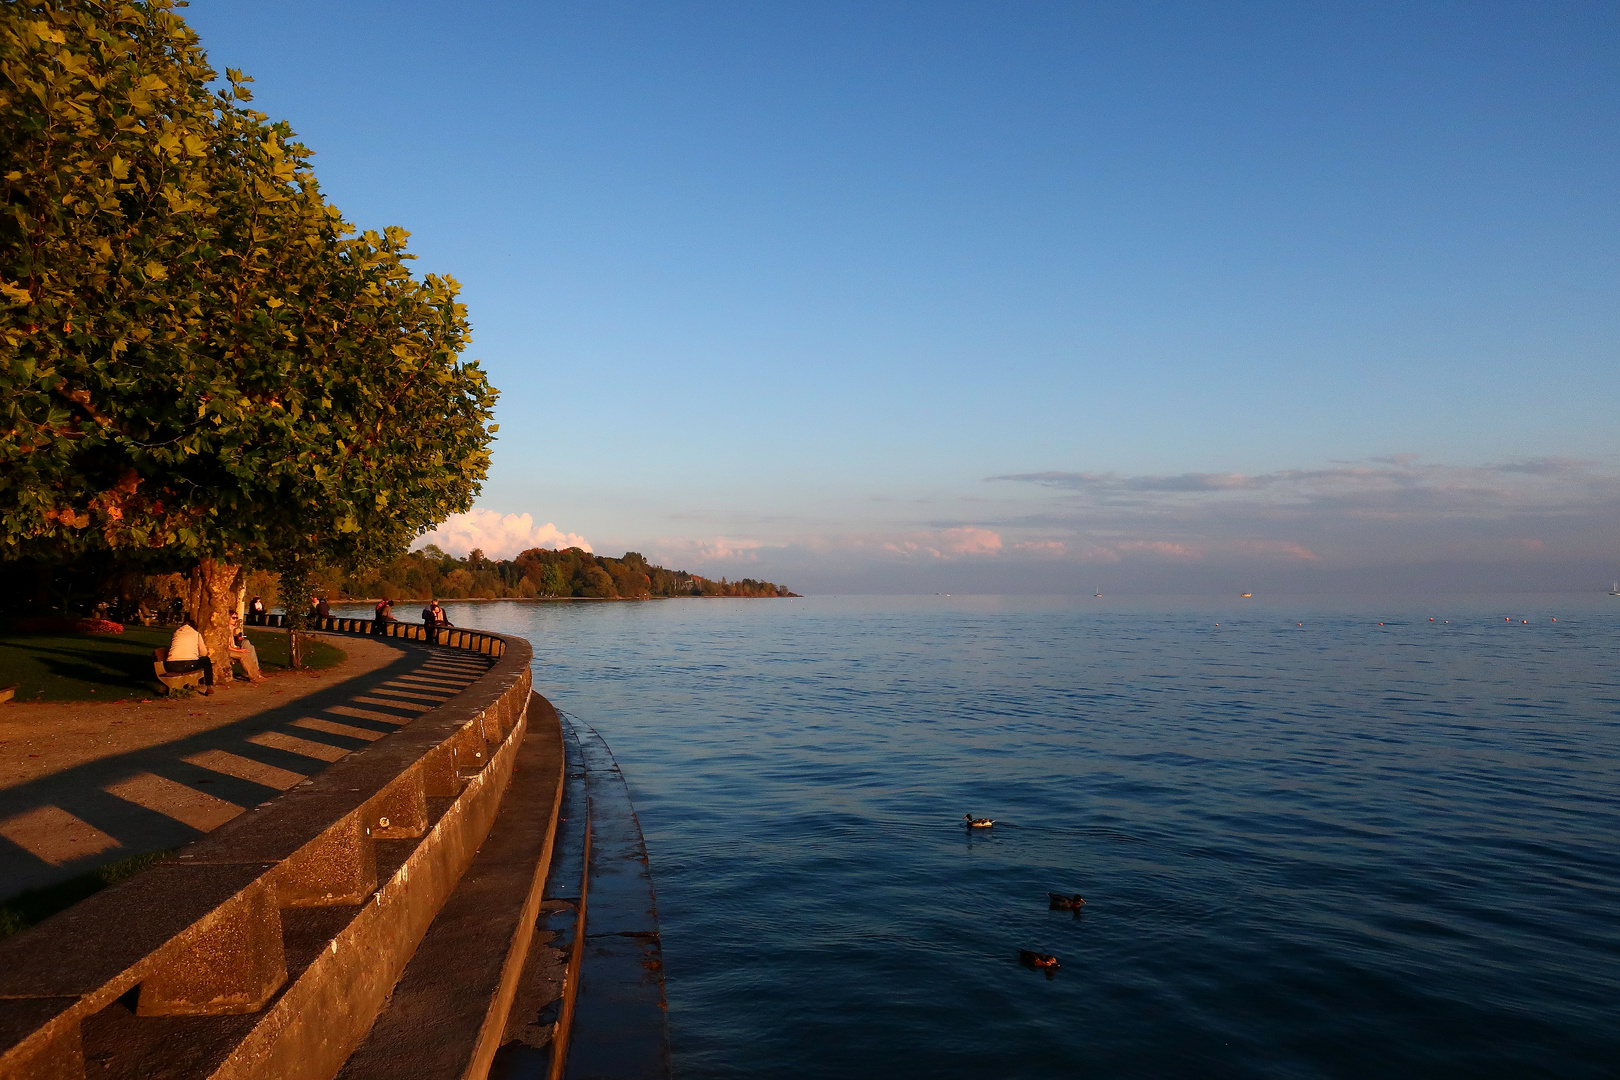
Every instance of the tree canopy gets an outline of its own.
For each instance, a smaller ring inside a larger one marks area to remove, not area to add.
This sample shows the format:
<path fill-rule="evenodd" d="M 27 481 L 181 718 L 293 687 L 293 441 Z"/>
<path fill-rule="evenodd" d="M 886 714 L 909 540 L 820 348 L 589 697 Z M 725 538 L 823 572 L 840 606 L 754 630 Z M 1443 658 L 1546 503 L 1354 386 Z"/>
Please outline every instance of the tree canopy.
<path fill-rule="evenodd" d="M 231 70 L 221 84 L 171 1 L 21 0 L 0 11 L 0 551 L 10 557 L 102 549 L 267 566 L 305 561 L 352 568 L 398 553 L 425 528 L 468 506 L 488 468 L 495 392 L 475 362 L 462 362 L 469 327 L 452 278 L 409 274 L 404 230 L 358 233 L 322 195 L 310 167 L 310 153 L 287 126 L 251 109 L 250 79 Z"/>

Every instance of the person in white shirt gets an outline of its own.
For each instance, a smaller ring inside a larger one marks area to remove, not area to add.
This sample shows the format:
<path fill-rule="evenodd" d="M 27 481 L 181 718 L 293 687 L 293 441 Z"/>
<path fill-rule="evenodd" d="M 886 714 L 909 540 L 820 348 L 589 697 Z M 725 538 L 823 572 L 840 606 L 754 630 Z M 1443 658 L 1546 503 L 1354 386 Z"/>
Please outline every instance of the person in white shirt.
<path fill-rule="evenodd" d="M 189 616 L 185 616 L 174 633 L 165 660 L 165 671 L 172 674 L 193 672 L 199 670 L 204 672 L 204 696 L 213 694 L 214 679 L 213 666 L 206 643 Z"/>

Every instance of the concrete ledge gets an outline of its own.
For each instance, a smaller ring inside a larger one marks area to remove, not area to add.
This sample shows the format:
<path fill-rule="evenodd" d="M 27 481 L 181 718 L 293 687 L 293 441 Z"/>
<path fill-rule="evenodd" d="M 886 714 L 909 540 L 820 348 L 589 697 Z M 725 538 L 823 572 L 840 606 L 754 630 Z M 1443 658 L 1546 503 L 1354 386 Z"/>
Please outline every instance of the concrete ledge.
<path fill-rule="evenodd" d="M 329 1080 L 364 1036 L 400 973 L 491 828 L 523 742 L 530 691 L 530 647 L 521 639 L 461 631 L 467 649 L 498 657 L 488 671 L 458 696 L 272 801 L 226 824 L 169 860 L 0 945 L 0 1080 L 79 1079 L 90 1056 L 102 1076 L 197 1076 Z"/>
<path fill-rule="evenodd" d="M 563 785 L 564 758 L 560 718 L 546 699 L 532 695 L 529 710 L 531 737 L 519 751 L 517 767 L 498 817 L 485 842 L 422 941 L 374 1026 L 339 1074 L 342 1080 L 387 1080 L 407 1076 L 424 1080 L 454 1080 L 485 1075 L 500 1043 L 535 928 L 557 828 Z"/>

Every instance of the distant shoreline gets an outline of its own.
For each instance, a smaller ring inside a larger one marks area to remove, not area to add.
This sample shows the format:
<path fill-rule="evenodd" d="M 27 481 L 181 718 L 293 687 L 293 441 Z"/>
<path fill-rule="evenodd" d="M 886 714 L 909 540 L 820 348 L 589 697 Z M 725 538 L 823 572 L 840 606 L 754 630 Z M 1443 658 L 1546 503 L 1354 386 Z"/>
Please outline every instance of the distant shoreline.
<path fill-rule="evenodd" d="M 670 600 L 771 599 L 789 599 L 798 598 L 803 594 L 793 594 L 789 597 L 775 596 L 663 596 L 629 597 L 497 597 L 437 598 L 441 604 L 450 603 L 536 602 L 637 602 Z M 332 604 L 345 604 L 380 603 L 383 597 L 351 598 L 328 600 Z M 391 600 L 396 604 L 428 601 L 422 598 L 404 598 Z"/>

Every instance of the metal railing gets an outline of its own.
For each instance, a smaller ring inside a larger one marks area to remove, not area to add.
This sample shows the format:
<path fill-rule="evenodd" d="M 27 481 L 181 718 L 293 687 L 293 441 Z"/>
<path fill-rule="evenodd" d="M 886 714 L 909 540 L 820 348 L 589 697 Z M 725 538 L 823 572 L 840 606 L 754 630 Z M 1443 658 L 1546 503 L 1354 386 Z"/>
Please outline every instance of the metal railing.
<path fill-rule="evenodd" d="M 391 620 L 379 623 L 376 619 L 307 616 L 304 629 L 311 631 L 387 637 L 422 642 L 479 653 L 497 658 L 503 655 L 505 647 L 504 640 L 499 634 L 442 626 L 431 629 L 422 624 Z M 246 620 L 248 625 L 281 628 L 286 626 L 287 616 L 280 614 L 250 614 Z"/>

